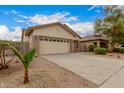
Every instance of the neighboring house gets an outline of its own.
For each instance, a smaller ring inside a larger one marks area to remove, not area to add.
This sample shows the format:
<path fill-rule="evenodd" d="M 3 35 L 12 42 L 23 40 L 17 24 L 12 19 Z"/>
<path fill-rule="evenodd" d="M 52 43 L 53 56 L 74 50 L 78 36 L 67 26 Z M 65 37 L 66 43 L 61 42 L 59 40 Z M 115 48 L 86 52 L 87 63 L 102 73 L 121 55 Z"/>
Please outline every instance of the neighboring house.
<path fill-rule="evenodd" d="M 21 42 L 28 42 L 28 38 L 29 37 L 25 36 L 25 34 L 27 30 L 28 29 L 23 29 L 22 32 Z"/>
<path fill-rule="evenodd" d="M 22 42 L 28 42 L 30 50 L 31 48 L 35 48 L 37 49 L 37 53 L 40 54 L 51 54 L 68 53 L 79 52 L 80 50 L 80 41 L 81 37 L 66 25 L 64 24 L 58 23 L 60 22 L 54 22 L 56 23 L 52 23 L 36 26 L 30 27 L 22 33 Z"/>
<path fill-rule="evenodd" d="M 99 35 L 95 35 L 93 36 L 88 36 L 81 39 L 80 41 L 81 45 L 80 43 L 81 47 L 81 51 L 89 51 L 89 46 L 91 45 L 95 45 L 97 47 L 108 48 L 108 40 L 103 36 Z"/>

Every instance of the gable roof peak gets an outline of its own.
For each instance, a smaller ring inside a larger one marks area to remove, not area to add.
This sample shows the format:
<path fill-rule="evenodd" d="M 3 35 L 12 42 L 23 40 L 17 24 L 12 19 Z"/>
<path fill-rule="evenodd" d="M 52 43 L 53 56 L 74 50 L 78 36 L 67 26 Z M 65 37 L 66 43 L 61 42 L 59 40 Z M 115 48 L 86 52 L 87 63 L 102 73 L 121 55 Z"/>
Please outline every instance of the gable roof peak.
<path fill-rule="evenodd" d="M 36 26 L 29 27 L 25 34 L 27 36 L 29 36 L 34 29 L 38 29 L 44 27 L 55 25 L 59 25 L 63 28 L 69 32 L 73 35 L 78 37 L 81 38 L 80 36 L 69 27 L 65 24 L 58 22 L 52 22 L 54 23 L 50 23 Z"/>

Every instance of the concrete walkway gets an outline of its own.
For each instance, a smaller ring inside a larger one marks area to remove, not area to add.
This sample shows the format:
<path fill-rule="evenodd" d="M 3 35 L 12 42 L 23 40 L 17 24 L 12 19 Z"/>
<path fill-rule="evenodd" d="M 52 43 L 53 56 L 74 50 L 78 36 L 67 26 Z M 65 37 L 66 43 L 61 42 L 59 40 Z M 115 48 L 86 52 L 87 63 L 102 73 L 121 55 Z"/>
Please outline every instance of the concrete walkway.
<path fill-rule="evenodd" d="M 123 60 L 108 58 L 101 57 L 93 55 L 89 55 L 84 53 L 74 53 L 76 54 L 71 54 L 55 55 L 42 55 L 42 57 L 55 63 L 56 64 L 60 65 L 60 66 L 72 71 L 73 72 L 89 80 L 94 82 L 94 83 L 98 84 L 98 87 L 124 87 L 124 62 Z"/>

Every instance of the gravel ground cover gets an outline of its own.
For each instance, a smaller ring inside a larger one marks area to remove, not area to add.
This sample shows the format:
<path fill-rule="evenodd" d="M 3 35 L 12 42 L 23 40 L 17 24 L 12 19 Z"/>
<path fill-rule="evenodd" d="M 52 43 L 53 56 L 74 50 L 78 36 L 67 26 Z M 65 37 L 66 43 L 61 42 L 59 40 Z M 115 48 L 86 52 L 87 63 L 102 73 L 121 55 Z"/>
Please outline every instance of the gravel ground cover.
<path fill-rule="evenodd" d="M 0 87 L 3 88 L 93 88 L 98 86 L 94 83 L 84 78 L 79 76 L 74 73 L 59 66 L 42 58 L 38 57 L 31 63 L 29 70 L 29 74 L 30 82 L 27 84 L 23 84 L 23 67 L 21 63 L 14 63 L 16 62 L 11 63 L 9 69 L 0 70 Z"/>

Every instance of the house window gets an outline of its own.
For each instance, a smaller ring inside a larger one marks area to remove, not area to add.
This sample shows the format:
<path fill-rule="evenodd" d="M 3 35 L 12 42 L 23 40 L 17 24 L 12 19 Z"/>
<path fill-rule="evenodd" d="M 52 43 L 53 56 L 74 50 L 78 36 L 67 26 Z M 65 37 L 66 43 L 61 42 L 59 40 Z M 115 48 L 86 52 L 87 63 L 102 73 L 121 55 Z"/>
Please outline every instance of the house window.
<path fill-rule="evenodd" d="M 56 42 L 55 38 L 53 41 Z"/>
<path fill-rule="evenodd" d="M 46 38 L 43 40 L 48 41 L 48 39 Z"/>
<path fill-rule="evenodd" d="M 59 42 L 59 40 L 56 41 Z"/>
<path fill-rule="evenodd" d="M 69 41 L 66 42 L 69 43 Z"/>
<path fill-rule="evenodd" d="M 97 44 L 97 42 L 94 42 L 95 47 Z"/>
<path fill-rule="evenodd" d="M 52 39 L 49 39 L 49 41 L 52 41 Z"/>
<path fill-rule="evenodd" d="M 106 42 L 100 42 L 100 47 L 104 48 L 108 47 L 107 46 Z"/>
<path fill-rule="evenodd" d="M 40 38 L 40 40 L 43 40 L 43 38 Z"/>

